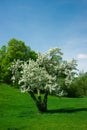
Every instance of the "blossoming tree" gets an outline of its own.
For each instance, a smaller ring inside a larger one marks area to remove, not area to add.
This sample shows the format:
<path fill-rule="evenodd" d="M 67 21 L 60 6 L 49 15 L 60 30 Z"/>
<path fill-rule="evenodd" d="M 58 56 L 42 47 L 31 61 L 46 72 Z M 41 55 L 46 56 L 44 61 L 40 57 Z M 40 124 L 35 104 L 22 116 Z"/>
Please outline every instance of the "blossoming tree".
<path fill-rule="evenodd" d="M 62 82 L 66 87 L 69 87 L 72 81 L 75 74 L 76 66 L 77 66 L 76 62 L 77 61 L 73 59 L 71 62 L 64 61 L 62 58 L 63 53 L 62 55 L 61 49 L 57 48 L 54 48 L 49 50 L 44 54 L 38 53 L 38 57 L 36 61 L 32 60 L 25 62 L 18 60 L 13 62 L 10 68 L 10 69 L 12 72 L 12 78 L 13 82 L 15 82 L 19 85 L 22 92 L 28 92 L 31 96 L 39 110 L 40 111 L 44 112 L 47 111 L 47 100 L 48 94 L 53 93 L 57 95 L 62 96 L 64 93 Z M 41 91 L 42 92 L 44 93 L 44 97 L 42 99 L 41 95 Z M 34 93 L 37 92 L 37 95 Z"/>

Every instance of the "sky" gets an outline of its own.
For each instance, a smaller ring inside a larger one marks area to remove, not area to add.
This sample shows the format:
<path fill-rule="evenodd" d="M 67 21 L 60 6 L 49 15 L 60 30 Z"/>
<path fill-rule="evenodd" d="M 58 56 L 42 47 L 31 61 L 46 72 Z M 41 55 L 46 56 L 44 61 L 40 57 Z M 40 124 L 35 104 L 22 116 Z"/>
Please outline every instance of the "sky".
<path fill-rule="evenodd" d="M 31 49 L 37 52 L 41 52 L 44 53 L 51 48 L 55 48 L 56 47 L 60 48 L 63 53 L 63 57 L 64 59 L 69 61 L 73 58 L 77 60 L 78 68 L 81 71 L 87 72 L 87 0 L 0 0 L 0 47 L 7 44 L 10 39 L 15 38 L 18 40 L 20 40 L 24 41 L 26 45 L 31 47 Z"/>

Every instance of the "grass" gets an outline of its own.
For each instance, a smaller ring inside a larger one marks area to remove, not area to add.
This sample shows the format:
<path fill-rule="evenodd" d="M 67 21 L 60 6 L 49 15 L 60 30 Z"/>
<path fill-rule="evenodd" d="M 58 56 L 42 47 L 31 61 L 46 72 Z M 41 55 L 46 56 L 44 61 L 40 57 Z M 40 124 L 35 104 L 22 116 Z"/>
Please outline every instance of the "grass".
<path fill-rule="evenodd" d="M 0 130 L 87 130 L 87 98 L 60 98 L 52 96 L 49 96 L 48 99 L 48 112 L 43 114 L 39 113 L 34 103 L 28 93 L 26 93 L 22 94 L 19 90 L 9 86 L 5 84 L 0 84 Z"/>

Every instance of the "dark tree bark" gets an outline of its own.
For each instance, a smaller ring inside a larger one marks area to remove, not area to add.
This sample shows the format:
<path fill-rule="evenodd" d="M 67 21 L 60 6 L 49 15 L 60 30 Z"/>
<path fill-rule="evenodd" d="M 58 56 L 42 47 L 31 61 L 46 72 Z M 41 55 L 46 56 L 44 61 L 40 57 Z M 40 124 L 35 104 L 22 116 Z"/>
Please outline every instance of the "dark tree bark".
<path fill-rule="evenodd" d="M 46 91 L 44 95 L 44 99 L 42 101 L 41 96 L 38 96 L 38 98 L 36 98 L 33 92 L 34 91 L 29 91 L 28 93 L 30 94 L 35 103 L 37 107 L 40 112 L 46 112 L 47 110 L 47 103 L 48 91 Z"/>

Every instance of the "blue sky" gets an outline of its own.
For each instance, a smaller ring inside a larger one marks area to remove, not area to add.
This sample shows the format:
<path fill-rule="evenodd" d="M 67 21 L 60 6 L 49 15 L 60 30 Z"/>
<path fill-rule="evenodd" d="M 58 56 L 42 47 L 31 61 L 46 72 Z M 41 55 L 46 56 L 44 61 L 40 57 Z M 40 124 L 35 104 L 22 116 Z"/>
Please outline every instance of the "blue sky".
<path fill-rule="evenodd" d="M 51 48 L 56 47 L 57 47 L 61 48 L 63 53 L 64 53 L 64 59 L 69 60 L 73 58 L 77 59 L 78 67 L 81 70 L 87 71 L 87 0 L 0 0 L 0 47 L 3 45 L 7 45 L 7 42 L 12 38 L 16 38 L 16 39 L 24 41 L 26 45 L 30 46 L 31 48 L 37 52 L 40 51 L 40 52 L 44 52 Z"/>

